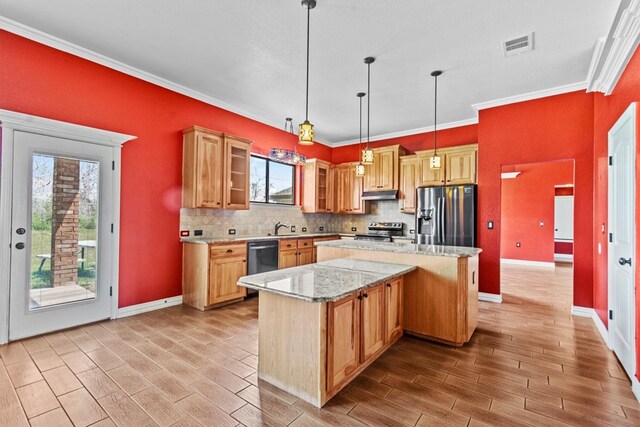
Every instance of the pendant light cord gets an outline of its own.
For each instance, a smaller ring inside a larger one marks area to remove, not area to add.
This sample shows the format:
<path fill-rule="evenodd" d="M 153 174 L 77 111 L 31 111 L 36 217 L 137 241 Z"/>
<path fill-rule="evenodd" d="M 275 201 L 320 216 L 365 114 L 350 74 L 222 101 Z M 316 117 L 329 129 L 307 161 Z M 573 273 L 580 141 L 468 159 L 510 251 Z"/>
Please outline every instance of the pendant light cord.
<path fill-rule="evenodd" d="M 438 81 L 438 77 L 436 74 L 435 79 L 435 86 L 434 107 L 434 156 L 437 155 L 437 99 Z"/>
<path fill-rule="evenodd" d="M 359 141 L 359 150 L 361 149 L 362 137 L 362 98 L 361 96 L 359 100 L 360 102 L 360 117 L 359 126 L 360 130 Z"/>
<path fill-rule="evenodd" d="M 367 149 L 369 149 L 370 133 L 370 67 L 370 63 L 367 64 L 368 69 L 367 88 L 367 114 L 368 112 L 367 121 Z"/>
<path fill-rule="evenodd" d="M 307 5 L 307 46 L 306 69 L 306 104 L 305 121 L 308 121 L 308 117 L 309 95 L 309 64 L 310 56 L 309 52 L 310 46 L 310 14 L 311 6 Z"/>

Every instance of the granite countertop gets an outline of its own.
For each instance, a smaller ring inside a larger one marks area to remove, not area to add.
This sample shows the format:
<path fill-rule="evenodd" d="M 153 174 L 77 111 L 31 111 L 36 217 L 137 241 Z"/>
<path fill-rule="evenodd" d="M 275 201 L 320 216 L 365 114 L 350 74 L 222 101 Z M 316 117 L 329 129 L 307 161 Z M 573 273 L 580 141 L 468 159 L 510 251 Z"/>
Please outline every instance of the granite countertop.
<path fill-rule="evenodd" d="M 181 242 L 190 243 L 211 244 L 230 243 L 248 241 L 283 239 L 295 239 L 314 238 L 332 236 L 338 235 L 343 236 L 351 236 L 351 234 L 322 232 L 320 233 L 306 233 L 285 235 L 257 236 L 239 236 L 217 237 L 188 237 L 180 239 Z"/>
<path fill-rule="evenodd" d="M 324 247 L 329 247 L 351 249 L 357 249 L 374 251 L 435 256 L 458 257 L 471 257 L 477 255 L 482 252 L 482 249 L 478 248 L 451 246 L 429 245 L 408 243 L 404 242 L 378 242 L 359 240 L 335 240 L 337 241 L 319 242 L 315 246 Z"/>
<path fill-rule="evenodd" d="M 241 277 L 237 285 L 260 291 L 270 292 L 311 302 L 318 303 L 334 301 L 358 291 L 392 280 L 416 269 L 416 266 L 376 262 L 346 258 L 342 258 L 323 262 Z"/>

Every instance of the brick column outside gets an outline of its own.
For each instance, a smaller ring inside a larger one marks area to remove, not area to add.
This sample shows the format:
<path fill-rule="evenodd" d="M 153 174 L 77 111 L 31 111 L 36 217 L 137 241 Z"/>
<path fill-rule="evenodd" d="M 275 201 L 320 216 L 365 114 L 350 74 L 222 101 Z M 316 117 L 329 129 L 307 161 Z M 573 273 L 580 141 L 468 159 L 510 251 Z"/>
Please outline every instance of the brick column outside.
<path fill-rule="evenodd" d="M 56 158 L 54 162 L 53 193 L 52 213 L 53 217 L 53 232 L 51 248 L 51 279 L 53 287 L 75 284 L 77 283 L 78 257 L 79 209 L 80 200 L 79 193 L 79 160 Z"/>

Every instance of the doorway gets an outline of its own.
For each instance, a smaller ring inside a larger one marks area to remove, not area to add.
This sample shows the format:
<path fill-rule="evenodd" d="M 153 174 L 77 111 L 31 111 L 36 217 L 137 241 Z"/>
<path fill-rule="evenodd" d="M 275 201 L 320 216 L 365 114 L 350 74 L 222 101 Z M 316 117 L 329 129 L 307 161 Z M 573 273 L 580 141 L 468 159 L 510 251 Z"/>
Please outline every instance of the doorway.
<path fill-rule="evenodd" d="M 0 256 L 7 268 L 1 273 L 8 286 L 0 288 L 0 311 L 9 315 L 0 317 L 0 343 L 68 328 L 109 318 L 115 316 L 117 289 L 117 229 L 119 213 L 119 167 L 120 142 L 113 142 L 117 134 L 0 110 L 2 125 L 2 186 L 0 190 L 0 218 L 8 233 L 3 232 Z"/>
<path fill-rule="evenodd" d="M 609 335 L 612 348 L 630 378 L 635 374 L 636 357 L 635 350 L 635 274 L 633 262 L 637 262 L 635 258 L 635 190 L 636 124 L 636 103 L 632 103 L 608 133 L 609 170 L 608 181 L 608 214 L 609 228 L 608 267 Z"/>
<path fill-rule="evenodd" d="M 573 295 L 573 228 L 574 160 L 560 160 L 545 162 L 506 165 L 502 167 L 501 204 L 501 287 L 503 295 L 509 294 L 513 297 L 546 305 L 552 305 L 565 310 L 571 310 Z"/>

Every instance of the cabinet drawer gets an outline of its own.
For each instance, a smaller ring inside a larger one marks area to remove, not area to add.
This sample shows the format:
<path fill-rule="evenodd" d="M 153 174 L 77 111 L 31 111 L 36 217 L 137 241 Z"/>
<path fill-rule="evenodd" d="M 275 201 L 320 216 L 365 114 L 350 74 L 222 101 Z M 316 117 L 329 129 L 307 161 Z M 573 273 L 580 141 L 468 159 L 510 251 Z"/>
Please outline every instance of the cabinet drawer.
<path fill-rule="evenodd" d="M 210 256 L 213 258 L 221 257 L 242 256 L 246 256 L 247 251 L 247 247 L 245 243 L 241 244 L 237 244 L 220 246 L 210 246 Z"/>
<path fill-rule="evenodd" d="M 297 244 L 298 240 L 294 239 L 281 239 L 279 243 L 279 248 L 282 252 L 284 250 L 295 249 L 298 247 Z"/>
<path fill-rule="evenodd" d="M 297 241 L 297 245 L 298 249 L 311 248 L 313 247 L 313 239 L 309 238 L 310 239 L 300 239 Z"/>

